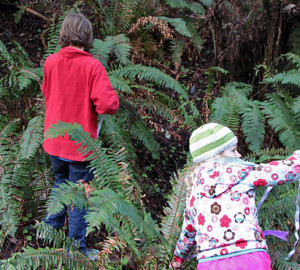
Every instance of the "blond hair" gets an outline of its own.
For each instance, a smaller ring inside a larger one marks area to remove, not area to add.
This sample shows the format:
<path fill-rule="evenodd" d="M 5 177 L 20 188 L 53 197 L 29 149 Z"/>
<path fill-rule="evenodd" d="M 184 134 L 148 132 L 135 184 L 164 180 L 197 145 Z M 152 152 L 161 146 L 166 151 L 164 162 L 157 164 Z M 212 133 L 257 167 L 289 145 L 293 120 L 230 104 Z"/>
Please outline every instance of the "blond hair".
<path fill-rule="evenodd" d="M 85 51 L 89 51 L 92 46 L 93 40 L 93 33 L 92 26 L 90 22 L 83 14 L 77 13 L 72 13 L 67 15 L 62 24 L 60 32 L 59 43 L 62 47 L 70 46 L 70 45 L 78 47 L 83 47 Z"/>

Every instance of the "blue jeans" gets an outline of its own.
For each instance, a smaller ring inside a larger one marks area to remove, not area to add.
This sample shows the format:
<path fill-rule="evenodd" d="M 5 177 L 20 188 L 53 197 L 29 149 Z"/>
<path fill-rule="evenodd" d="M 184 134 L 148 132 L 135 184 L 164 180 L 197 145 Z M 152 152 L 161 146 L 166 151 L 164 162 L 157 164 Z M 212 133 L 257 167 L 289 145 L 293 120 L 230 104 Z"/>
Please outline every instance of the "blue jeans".
<path fill-rule="evenodd" d="M 74 238 L 76 242 L 79 242 L 79 250 L 86 254 L 87 250 L 85 241 L 85 237 L 87 225 L 85 218 L 86 211 L 85 209 L 79 210 L 76 206 L 72 209 L 67 206 L 64 206 L 64 209 L 59 213 L 52 215 L 46 215 L 45 223 L 57 229 L 61 228 L 64 224 L 67 211 L 69 216 L 69 232 L 68 234 L 69 238 Z M 70 162 L 62 160 L 60 158 L 50 155 L 50 159 L 53 170 L 55 177 L 54 185 L 53 189 L 58 188 L 60 184 L 66 183 L 68 181 L 75 183 L 79 180 L 83 180 L 90 183 L 94 176 L 92 171 L 88 168 L 89 162 L 80 162 L 74 161 Z"/>

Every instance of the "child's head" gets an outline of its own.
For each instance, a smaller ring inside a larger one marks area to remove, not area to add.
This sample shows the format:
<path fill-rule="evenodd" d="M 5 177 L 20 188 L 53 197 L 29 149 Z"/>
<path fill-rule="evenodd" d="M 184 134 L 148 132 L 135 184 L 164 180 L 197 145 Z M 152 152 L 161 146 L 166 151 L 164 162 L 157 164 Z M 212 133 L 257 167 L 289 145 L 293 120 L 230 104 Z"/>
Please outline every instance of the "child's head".
<path fill-rule="evenodd" d="M 72 13 L 67 15 L 63 22 L 60 32 L 59 43 L 62 47 L 70 46 L 83 47 L 87 51 L 92 47 L 93 37 L 93 33 L 92 26 L 90 22 L 83 14 L 77 13 Z"/>
<path fill-rule="evenodd" d="M 216 123 L 211 123 L 201 126 L 195 130 L 194 130 L 190 138 L 190 151 L 193 158 L 193 163 L 198 163 L 204 161 L 213 157 L 217 155 L 231 157 L 240 157 L 240 155 L 237 151 L 236 147 L 238 142 L 237 138 L 234 134 L 229 128 Z"/>

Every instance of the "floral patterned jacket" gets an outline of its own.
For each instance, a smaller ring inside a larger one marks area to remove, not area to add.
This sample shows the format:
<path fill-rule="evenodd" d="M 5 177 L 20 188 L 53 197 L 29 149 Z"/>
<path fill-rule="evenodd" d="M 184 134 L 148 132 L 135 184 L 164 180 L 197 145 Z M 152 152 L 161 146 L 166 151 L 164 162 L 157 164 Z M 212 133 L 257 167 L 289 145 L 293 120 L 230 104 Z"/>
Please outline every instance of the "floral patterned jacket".
<path fill-rule="evenodd" d="M 274 186 L 293 182 L 300 179 L 300 150 L 297 150 L 292 156 L 285 160 L 281 161 L 273 161 L 267 164 L 256 164 L 248 162 L 235 158 L 221 158 L 213 162 L 202 163 L 193 173 L 193 183 L 191 193 L 187 200 L 182 231 L 174 252 L 174 259 L 179 262 L 183 262 L 190 252 L 196 248 L 198 262 L 225 257 L 221 255 L 229 256 L 233 253 L 246 253 L 252 250 L 267 250 L 267 245 L 258 221 L 257 210 L 255 203 L 255 189 L 261 186 Z"/>

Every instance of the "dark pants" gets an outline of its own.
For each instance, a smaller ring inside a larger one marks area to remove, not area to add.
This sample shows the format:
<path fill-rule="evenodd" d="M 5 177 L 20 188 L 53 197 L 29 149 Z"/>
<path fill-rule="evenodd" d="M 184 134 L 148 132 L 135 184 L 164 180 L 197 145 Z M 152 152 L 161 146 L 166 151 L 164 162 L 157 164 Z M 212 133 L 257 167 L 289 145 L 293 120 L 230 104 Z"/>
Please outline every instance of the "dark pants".
<path fill-rule="evenodd" d="M 86 213 L 85 209 L 80 210 L 76 207 L 72 208 L 65 206 L 63 210 L 59 213 L 52 215 L 46 215 L 45 223 L 57 229 L 61 228 L 64 224 L 67 211 L 68 209 L 69 221 L 69 238 L 73 238 L 80 243 L 79 247 L 80 251 L 86 254 L 87 250 L 85 242 L 85 238 L 87 223 L 84 217 Z M 54 186 L 53 188 L 57 188 L 61 184 L 66 183 L 67 180 L 74 183 L 79 180 L 83 180 L 89 182 L 93 179 L 94 175 L 87 166 L 89 165 L 89 162 L 81 162 L 73 161 L 71 162 L 62 160 L 57 157 L 50 155 L 50 159 L 54 173 L 55 177 Z"/>

